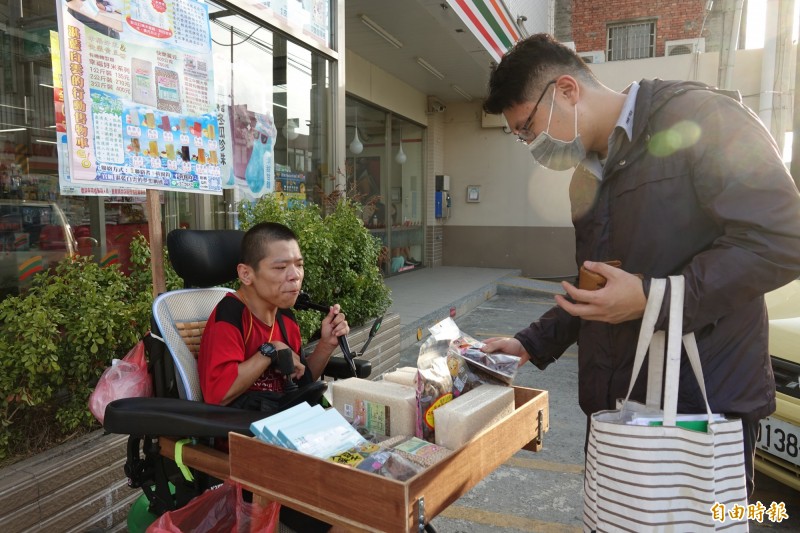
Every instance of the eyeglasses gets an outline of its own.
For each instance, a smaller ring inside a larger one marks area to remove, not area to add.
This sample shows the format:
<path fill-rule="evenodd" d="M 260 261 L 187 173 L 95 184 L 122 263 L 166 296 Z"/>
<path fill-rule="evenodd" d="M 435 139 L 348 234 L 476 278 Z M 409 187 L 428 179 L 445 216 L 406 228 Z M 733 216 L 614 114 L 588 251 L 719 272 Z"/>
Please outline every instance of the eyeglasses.
<path fill-rule="evenodd" d="M 547 92 L 550 85 L 554 84 L 557 80 L 553 79 L 546 84 L 532 111 L 523 127 L 518 130 L 518 137 L 517 142 L 528 144 L 534 140 L 536 136 L 533 132 L 529 130 L 535 114 L 538 108 L 538 106 Z"/>

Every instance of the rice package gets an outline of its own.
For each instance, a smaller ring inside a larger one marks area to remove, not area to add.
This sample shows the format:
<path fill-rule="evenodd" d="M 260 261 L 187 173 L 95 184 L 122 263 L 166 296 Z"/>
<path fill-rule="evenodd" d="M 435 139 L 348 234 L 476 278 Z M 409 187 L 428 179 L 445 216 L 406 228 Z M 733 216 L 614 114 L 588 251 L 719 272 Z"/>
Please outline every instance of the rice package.
<path fill-rule="evenodd" d="M 400 367 L 393 371 L 385 373 L 383 376 L 383 380 L 397 383 L 408 386 L 416 387 L 417 368 L 413 367 Z"/>
<path fill-rule="evenodd" d="M 483 430 L 514 412 L 514 393 L 513 388 L 499 385 L 484 385 L 455 399 L 435 412 L 437 430 L 435 444 L 454 450 L 459 448 Z"/>
<path fill-rule="evenodd" d="M 374 381 L 357 378 L 349 378 L 332 382 L 331 387 L 334 407 L 354 426 L 369 438 L 376 436 L 411 435 L 416 431 L 416 390 L 411 387 L 387 381 Z"/>

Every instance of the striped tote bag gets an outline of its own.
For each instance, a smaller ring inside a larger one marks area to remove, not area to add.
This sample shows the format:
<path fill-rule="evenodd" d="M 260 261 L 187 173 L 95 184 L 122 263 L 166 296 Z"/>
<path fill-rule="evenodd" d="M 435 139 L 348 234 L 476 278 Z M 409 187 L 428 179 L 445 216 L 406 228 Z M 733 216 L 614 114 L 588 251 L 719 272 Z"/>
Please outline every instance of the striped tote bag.
<path fill-rule="evenodd" d="M 664 297 L 666 279 L 653 280 L 640 332 L 628 395 L 616 409 L 592 414 L 586 460 L 584 486 L 584 530 L 602 532 L 688 532 L 721 531 L 739 532 L 748 530 L 746 514 L 740 519 L 734 519 L 739 509 L 747 509 L 746 488 L 741 420 L 724 419 L 712 414 L 708 404 L 696 342 L 693 333 L 682 336 L 682 320 L 684 281 L 682 276 L 671 277 L 670 312 L 666 353 L 667 363 L 664 371 L 664 331 L 654 332 L 654 326 Z M 681 345 L 685 347 L 688 358 L 706 402 L 707 413 L 692 422 L 677 413 L 677 406 Z M 647 404 L 641 404 L 628 399 L 649 348 Z M 663 377 L 663 410 L 659 408 L 662 396 Z"/>

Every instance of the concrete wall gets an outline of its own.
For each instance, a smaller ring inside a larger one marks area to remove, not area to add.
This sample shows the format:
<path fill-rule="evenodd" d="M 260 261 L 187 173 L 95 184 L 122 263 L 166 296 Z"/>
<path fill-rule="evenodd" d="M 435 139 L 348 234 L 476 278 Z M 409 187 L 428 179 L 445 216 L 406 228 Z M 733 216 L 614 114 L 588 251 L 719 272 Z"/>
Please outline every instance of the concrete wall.
<path fill-rule="evenodd" d="M 427 125 L 428 118 L 426 114 L 427 96 L 404 82 L 357 55 L 350 50 L 346 50 L 346 89 L 348 93 L 361 98 L 373 104 L 398 114 L 423 125 Z"/>

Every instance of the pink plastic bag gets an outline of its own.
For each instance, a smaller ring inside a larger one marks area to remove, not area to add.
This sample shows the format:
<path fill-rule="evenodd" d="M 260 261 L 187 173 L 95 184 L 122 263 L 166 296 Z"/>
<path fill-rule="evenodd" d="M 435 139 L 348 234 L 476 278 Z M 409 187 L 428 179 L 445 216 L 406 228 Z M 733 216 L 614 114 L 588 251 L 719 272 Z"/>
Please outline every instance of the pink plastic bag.
<path fill-rule="evenodd" d="M 250 533 L 254 532 L 265 533 L 274 532 L 279 522 L 280 506 L 279 502 L 269 502 L 265 507 L 254 502 L 249 504 L 243 500 L 241 487 L 233 483 L 226 482 L 216 488 L 209 489 L 182 508 L 165 513 L 155 522 L 148 527 L 145 533 Z"/>
<path fill-rule="evenodd" d="M 139 341 L 122 360 L 117 361 L 104 371 L 89 399 L 89 410 L 102 425 L 107 404 L 116 399 L 134 397 L 146 397 L 152 395 L 152 381 L 148 372 L 143 341 Z"/>

